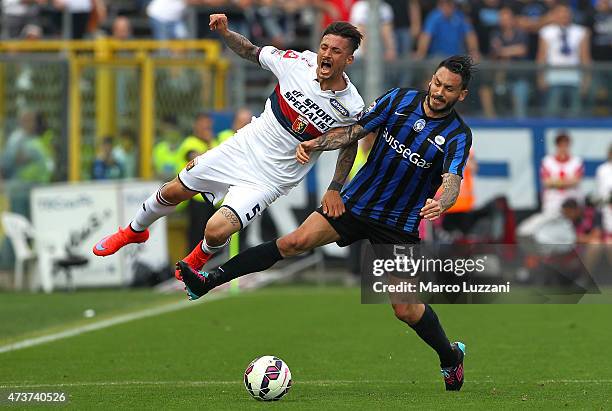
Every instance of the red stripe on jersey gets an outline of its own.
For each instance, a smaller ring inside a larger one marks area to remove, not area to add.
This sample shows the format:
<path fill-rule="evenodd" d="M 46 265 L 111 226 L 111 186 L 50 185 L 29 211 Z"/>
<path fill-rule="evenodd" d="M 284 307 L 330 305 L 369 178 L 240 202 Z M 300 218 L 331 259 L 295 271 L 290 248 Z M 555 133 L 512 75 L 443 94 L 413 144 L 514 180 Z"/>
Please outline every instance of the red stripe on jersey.
<path fill-rule="evenodd" d="M 308 134 L 315 138 L 323 134 L 323 133 L 312 124 L 307 117 L 296 111 L 285 99 L 280 90 L 280 86 L 278 83 L 274 91 L 277 95 L 278 100 L 281 111 L 289 123 L 289 124 L 293 124 L 300 116 L 307 121 L 308 121 L 308 125 L 304 131 L 305 134 Z"/>

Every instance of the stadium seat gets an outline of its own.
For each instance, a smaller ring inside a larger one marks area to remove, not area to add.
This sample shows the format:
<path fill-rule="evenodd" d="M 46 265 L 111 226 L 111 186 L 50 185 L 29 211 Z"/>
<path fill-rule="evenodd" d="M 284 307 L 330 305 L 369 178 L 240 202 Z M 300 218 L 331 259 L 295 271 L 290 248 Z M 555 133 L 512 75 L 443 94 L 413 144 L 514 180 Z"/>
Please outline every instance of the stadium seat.
<path fill-rule="evenodd" d="M 34 235 L 34 231 L 32 226 L 28 220 L 23 216 L 15 213 L 7 212 L 2 212 L 2 224 L 5 232 L 13 247 L 16 259 L 15 264 L 14 287 L 19 290 L 23 289 L 23 278 L 27 262 L 37 258 L 36 253 L 31 245 Z M 46 285 L 46 282 L 41 279 L 41 284 Z"/>
<path fill-rule="evenodd" d="M 15 289 L 23 289 L 23 278 L 26 271 L 26 264 L 30 261 L 37 262 L 35 271 L 38 275 L 38 280 L 43 291 L 49 293 L 53 291 L 53 273 L 59 269 L 65 272 L 68 289 L 74 289 L 71 272 L 72 267 L 87 265 L 88 261 L 86 258 L 73 254 L 69 250 L 63 251 L 37 240 L 35 235 L 35 231 L 28 219 L 21 215 L 5 211 L 2 215 L 2 224 L 7 236 L 10 240 L 16 256 L 15 269 Z"/>

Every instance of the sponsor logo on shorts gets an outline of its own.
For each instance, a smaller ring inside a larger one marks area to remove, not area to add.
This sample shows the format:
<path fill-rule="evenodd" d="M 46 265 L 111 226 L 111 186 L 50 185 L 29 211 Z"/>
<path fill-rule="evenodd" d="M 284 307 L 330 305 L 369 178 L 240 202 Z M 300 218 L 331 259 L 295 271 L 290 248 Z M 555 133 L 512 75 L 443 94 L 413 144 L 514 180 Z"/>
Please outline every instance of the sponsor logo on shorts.
<path fill-rule="evenodd" d="M 306 129 L 308 125 L 308 121 L 303 117 L 299 116 L 294 122 L 292 126 L 292 130 L 298 134 L 302 134 Z"/>
<path fill-rule="evenodd" d="M 337 112 L 343 116 L 347 117 L 350 115 L 349 110 L 344 107 L 339 100 L 338 100 L 334 98 L 330 98 L 330 103 L 333 109 Z"/>

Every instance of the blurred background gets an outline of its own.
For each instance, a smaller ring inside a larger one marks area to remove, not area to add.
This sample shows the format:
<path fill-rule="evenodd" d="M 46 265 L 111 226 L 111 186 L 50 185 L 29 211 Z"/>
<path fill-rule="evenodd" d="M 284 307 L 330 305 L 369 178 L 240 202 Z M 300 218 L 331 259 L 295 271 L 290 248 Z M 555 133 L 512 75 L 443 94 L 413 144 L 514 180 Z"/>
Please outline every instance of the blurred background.
<path fill-rule="evenodd" d="M 563 243 L 585 248 L 584 265 L 611 282 L 612 205 L 612 0 L 537 1 L 291 0 L 2 0 L 0 61 L 0 287 L 6 289 L 44 289 L 110 286 L 152 286 L 172 277 L 172 264 L 186 255 L 201 238 L 203 225 L 214 210 L 199 197 L 182 206 L 177 213 L 153 226 L 152 240 L 145 245 L 128 247 L 115 259 L 94 259 L 90 248 L 100 237 L 129 222 L 139 204 L 163 182 L 173 178 L 190 159 L 221 143 L 260 113 L 277 80 L 271 73 L 238 58 L 207 28 L 210 13 L 226 13 L 231 29 L 246 35 L 254 44 L 297 50 L 317 50 L 322 30 L 333 20 L 348 20 L 364 31 L 365 39 L 348 74 L 368 103 L 390 87 L 426 88 L 433 70 L 445 56 L 467 53 L 479 64 L 466 101 L 456 107 L 474 131 L 473 148 L 457 206 L 435 224 L 422 224 L 421 234 L 426 242 L 518 245 Z M 272 206 L 238 238 L 234 238 L 230 253 L 292 231 L 317 205 L 333 174 L 336 153 L 326 153 L 303 183 Z M 360 244 L 343 250 L 332 244 L 283 268 L 284 276 L 350 284 L 358 282 Z M 540 265 L 567 252 L 562 249 L 500 257 L 499 275 L 531 282 Z M 370 145 L 364 140 L 352 175 L 365 161 Z"/>

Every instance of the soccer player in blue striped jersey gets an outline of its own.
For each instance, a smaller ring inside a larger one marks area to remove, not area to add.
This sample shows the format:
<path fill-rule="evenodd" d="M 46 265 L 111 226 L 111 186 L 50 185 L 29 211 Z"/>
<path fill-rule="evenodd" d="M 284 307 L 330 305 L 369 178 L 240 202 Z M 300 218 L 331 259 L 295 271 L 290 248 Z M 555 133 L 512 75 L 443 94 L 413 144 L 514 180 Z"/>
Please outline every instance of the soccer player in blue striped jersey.
<path fill-rule="evenodd" d="M 281 259 L 297 255 L 332 242 L 345 246 L 365 238 L 373 244 L 415 244 L 419 242 L 418 227 L 421 219 L 435 220 L 455 203 L 459 192 L 463 169 L 468 159 L 472 140 L 471 131 L 454 109 L 455 104 L 466 98 L 473 69 L 472 60 L 467 56 L 453 56 L 441 62 L 432 77 L 427 91 L 399 88 L 391 89 L 375 101 L 355 125 L 333 129 L 318 137 L 300 144 L 295 155 L 299 162 L 305 164 L 314 152 L 345 148 L 339 156 L 335 174 L 318 210 L 310 215 L 295 231 L 276 240 L 248 249 L 211 272 L 195 272 L 185 264 L 179 263 L 184 282 L 191 299 L 197 299 L 216 286 L 248 273 L 263 271 Z M 392 303 L 396 317 L 410 326 L 438 354 L 447 390 L 459 390 L 463 383 L 463 361 L 466 346 L 462 342 L 450 343 L 433 309 L 429 305 L 416 302 L 412 303 Z M 358 140 L 370 133 L 376 133 L 376 139 L 366 163 L 340 195 L 343 186 L 355 158 Z M 444 190 L 437 201 L 434 196 L 441 184 Z"/>

